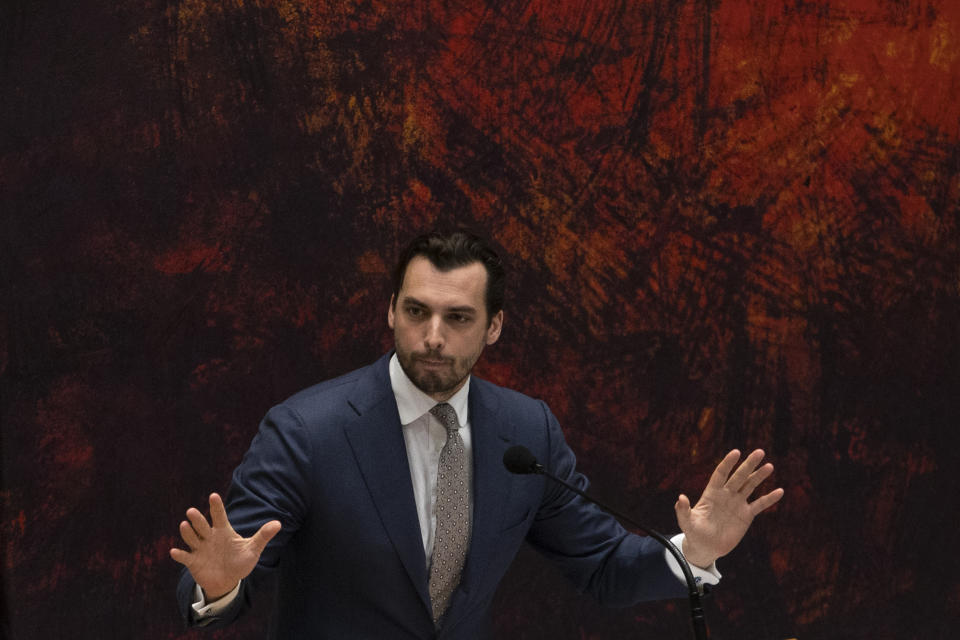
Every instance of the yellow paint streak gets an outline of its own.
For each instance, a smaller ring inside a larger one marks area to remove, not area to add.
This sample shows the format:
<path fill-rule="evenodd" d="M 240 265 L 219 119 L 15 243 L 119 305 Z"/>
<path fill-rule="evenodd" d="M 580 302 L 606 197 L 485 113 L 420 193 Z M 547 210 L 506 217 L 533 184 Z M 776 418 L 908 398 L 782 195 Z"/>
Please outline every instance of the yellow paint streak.
<path fill-rule="evenodd" d="M 279 3 L 277 6 L 277 13 L 285 22 L 289 24 L 299 20 L 300 16 L 296 6 L 287 0 Z"/>
<path fill-rule="evenodd" d="M 424 135 L 424 131 L 420 123 L 420 118 L 415 103 L 408 101 L 405 106 L 406 115 L 404 121 L 402 131 L 402 143 L 405 151 L 409 151 L 414 150 L 422 146 Z"/>
<path fill-rule="evenodd" d="M 936 22 L 932 31 L 929 61 L 931 65 L 948 72 L 958 58 L 958 48 L 956 44 L 956 39 L 951 31 L 951 25 L 941 19 Z"/>

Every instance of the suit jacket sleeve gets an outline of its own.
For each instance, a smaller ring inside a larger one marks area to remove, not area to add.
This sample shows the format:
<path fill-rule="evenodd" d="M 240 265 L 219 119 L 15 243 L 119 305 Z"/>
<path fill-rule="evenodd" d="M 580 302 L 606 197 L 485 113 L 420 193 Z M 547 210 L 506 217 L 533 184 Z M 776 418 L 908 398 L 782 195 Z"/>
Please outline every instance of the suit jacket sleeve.
<path fill-rule="evenodd" d="M 685 587 L 670 570 L 662 548 L 654 539 L 629 533 L 611 516 L 556 483 L 546 480 L 542 501 L 527 534 L 527 541 L 542 554 L 554 562 L 581 592 L 588 592 L 601 603 L 612 606 L 626 606 L 645 600 L 685 596 Z M 557 421 L 546 405 L 540 402 L 547 425 L 545 445 L 548 455 L 542 458 L 548 471 L 586 492 L 589 484 L 586 478 L 575 469 L 575 456 L 566 443 Z"/>
<path fill-rule="evenodd" d="M 216 628 L 230 623 L 251 606 L 254 593 L 263 590 L 278 568 L 281 551 L 289 539 L 299 528 L 309 509 L 310 492 L 305 489 L 311 485 L 311 440 L 307 436 L 302 418 L 291 408 L 279 404 L 268 412 L 241 463 L 235 470 L 225 504 L 229 520 L 236 531 L 245 538 L 251 536 L 265 523 L 275 519 L 281 521 L 282 529 L 266 547 L 254 571 L 243 580 L 240 593 L 230 606 L 221 613 L 195 621 L 192 611 L 195 581 L 185 568 L 182 572 L 177 592 L 181 613 L 188 625 Z"/>

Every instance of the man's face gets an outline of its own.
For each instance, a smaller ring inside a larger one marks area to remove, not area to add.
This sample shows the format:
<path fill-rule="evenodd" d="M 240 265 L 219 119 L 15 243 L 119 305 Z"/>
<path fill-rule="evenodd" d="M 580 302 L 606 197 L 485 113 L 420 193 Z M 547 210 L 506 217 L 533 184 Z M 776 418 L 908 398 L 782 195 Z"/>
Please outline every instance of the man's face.
<path fill-rule="evenodd" d="M 438 402 L 445 401 L 461 388 L 485 346 L 496 342 L 501 332 L 503 314 L 501 310 L 488 321 L 485 303 L 485 293 L 488 275 L 484 266 L 478 262 L 444 272 L 439 271 L 426 257 L 416 256 L 409 262 L 396 301 L 392 297 L 388 315 L 388 324 L 394 332 L 396 352 L 402 368 L 415 385 Z"/>

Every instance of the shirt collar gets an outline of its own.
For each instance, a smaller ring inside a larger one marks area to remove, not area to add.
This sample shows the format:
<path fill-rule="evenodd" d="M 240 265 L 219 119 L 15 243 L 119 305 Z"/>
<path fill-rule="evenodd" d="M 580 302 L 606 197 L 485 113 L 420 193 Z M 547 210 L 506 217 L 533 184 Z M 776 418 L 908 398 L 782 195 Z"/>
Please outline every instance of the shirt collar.
<path fill-rule="evenodd" d="M 392 389 L 396 399 L 401 424 L 405 426 L 420 418 L 438 403 L 421 390 L 410 380 L 399 363 L 398 356 L 394 352 L 389 363 L 389 373 Z M 468 399 L 470 383 L 470 375 L 465 383 L 447 402 L 455 410 L 460 426 L 466 426 L 468 418 Z"/>

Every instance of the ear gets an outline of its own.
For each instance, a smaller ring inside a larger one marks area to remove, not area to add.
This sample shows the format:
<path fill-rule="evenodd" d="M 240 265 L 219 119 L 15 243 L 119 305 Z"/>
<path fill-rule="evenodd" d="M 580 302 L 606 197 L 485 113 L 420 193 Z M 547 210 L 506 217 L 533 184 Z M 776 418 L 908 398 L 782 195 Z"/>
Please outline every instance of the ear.
<path fill-rule="evenodd" d="M 486 331 L 486 345 L 493 345 L 499 338 L 501 333 L 504 314 L 503 315 L 503 310 L 499 310 L 492 318 Z"/>
<path fill-rule="evenodd" d="M 393 294 L 391 294 L 390 303 L 388 309 L 388 325 L 390 329 L 394 329 L 395 319 L 394 309 L 395 303 L 395 298 Z"/>

